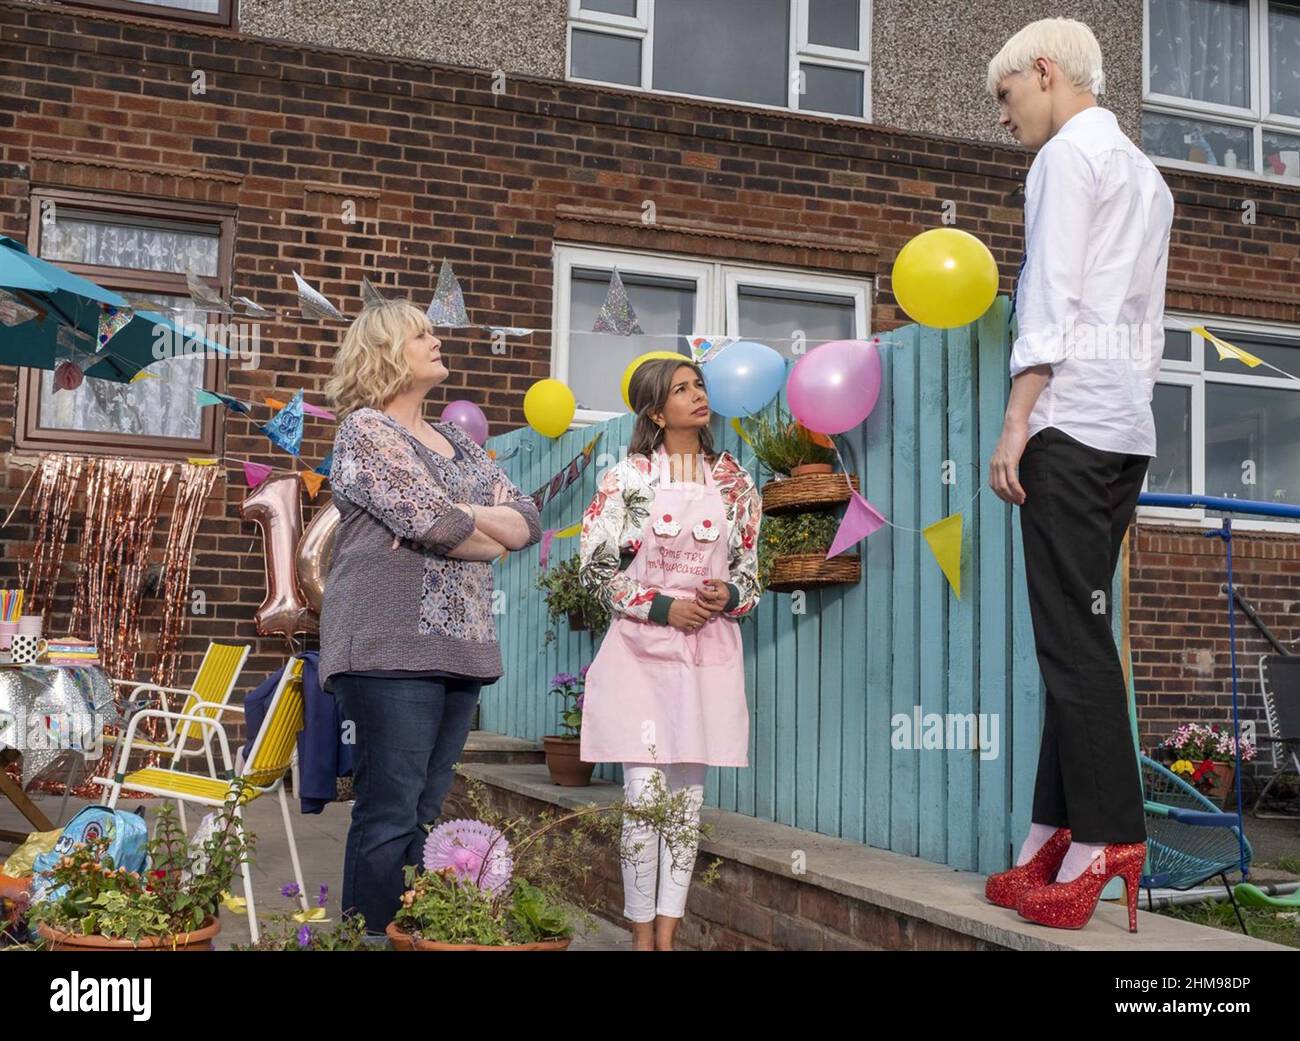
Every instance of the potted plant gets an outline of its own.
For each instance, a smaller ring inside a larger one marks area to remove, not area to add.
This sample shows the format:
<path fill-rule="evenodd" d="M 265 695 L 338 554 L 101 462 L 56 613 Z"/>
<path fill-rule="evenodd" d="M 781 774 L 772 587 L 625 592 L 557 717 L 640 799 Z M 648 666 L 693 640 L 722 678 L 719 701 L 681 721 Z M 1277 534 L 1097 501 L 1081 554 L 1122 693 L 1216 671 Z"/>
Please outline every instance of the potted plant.
<path fill-rule="evenodd" d="M 166 802 L 159 808 L 154 837 L 148 841 L 145 871 L 128 873 L 107 855 L 108 838 L 79 844 L 53 868 L 51 898 L 32 905 L 28 917 L 49 950 L 209 950 L 220 927 L 217 913 L 241 863 L 251 853 L 252 837 L 240 834 L 236 809 L 245 784 L 237 782 L 206 839 L 192 846 L 178 822 L 173 806 Z"/>
<path fill-rule="evenodd" d="M 609 620 L 608 611 L 598 598 L 581 583 L 579 576 L 580 558 L 573 556 L 543 571 L 538 580 L 538 587 L 545 592 L 548 615 L 553 622 L 566 617 L 571 631 L 603 631 L 608 625 Z"/>
<path fill-rule="evenodd" d="M 325 929 L 326 918 L 320 917 L 327 903 L 328 885 L 321 883 L 314 912 L 305 912 L 300 909 L 270 916 L 257 943 L 245 945 L 235 945 L 234 949 L 241 951 L 261 950 L 282 951 L 330 951 L 375 950 L 384 949 L 366 938 L 364 917 L 357 915 L 351 915 Z M 281 887 L 281 895 L 289 899 L 297 898 L 300 889 L 295 881 Z"/>
<path fill-rule="evenodd" d="M 1231 729 L 1217 724 L 1187 723 L 1179 727 L 1158 746 L 1163 757 L 1172 760 L 1170 770 L 1193 785 L 1213 801 L 1222 805 L 1233 788 L 1236 768 L 1235 741 Z M 1257 751 L 1251 742 L 1243 738 L 1240 744 L 1241 760 L 1246 763 L 1254 759 Z"/>
<path fill-rule="evenodd" d="M 565 703 L 561 711 L 561 725 L 566 732 L 562 735 L 548 735 L 543 738 L 546 764 L 552 783 L 564 786 L 585 786 L 589 784 L 595 764 L 583 762 L 580 758 L 580 736 L 585 683 L 585 677 L 589 666 L 583 666 L 578 675 L 559 673 L 552 678 L 552 686 L 549 693 L 563 698 Z"/>
<path fill-rule="evenodd" d="M 759 461 L 774 474 L 774 479 L 762 486 L 763 511 L 767 515 L 828 507 L 848 501 L 852 489 L 858 489 L 857 477 L 834 473 L 833 465 L 838 457 L 832 440 L 827 436 L 807 429 L 782 408 L 776 408 L 742 420 L 742 426 Z"/>
<path fill-rule="evenodd" d="M 619 802 L 544 813 L 534 818 L 510 817 L 488 806 L 482 783 L 463 775 L 475 818 L 448 821 L 429 832 L 420 866 L 408 866 L 401 906 L 386 932 L 395 951 L 444 950 L 562 951 L 569 947 L 577 924 L 593 925 L 591 911 L 604 891 L 593 871 L 603 842 L 619 842 L 620 857 L 634 857 L 639 850 L 621 845 L 622 823 L 626 815 L 653 828 L 677 867 L 693 857 L 704 829 L 691 815 L 688 791 L 669 793 L 653 780 L 636 805 Z M 697 884 L 708 885 L 717 878 L 717 861 L 698 874 Z"/>
<path fill-rule="evenodd" d="M 781 514 L 766 519 L 760 529 L 758 553 L 758 581 L 763 588 L 783 592 L 844 583 L 856 583 L 861 577 L 861 558 L 855 554 L 842 554 L 830 559 L 825 558 L 839 528 L 839 520 L 833 511 L 821 511 Z"/>

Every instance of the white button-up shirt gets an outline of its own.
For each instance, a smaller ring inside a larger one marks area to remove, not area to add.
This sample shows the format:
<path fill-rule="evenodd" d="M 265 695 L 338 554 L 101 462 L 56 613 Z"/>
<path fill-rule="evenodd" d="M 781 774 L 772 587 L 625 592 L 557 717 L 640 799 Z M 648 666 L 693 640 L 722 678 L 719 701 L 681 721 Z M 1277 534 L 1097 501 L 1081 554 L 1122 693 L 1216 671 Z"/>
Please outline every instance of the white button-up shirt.
<path fill-rule="evenodd" d="M 1010 371 L 1012 376 L 1031 366 L 1050 364 L 1053 372 L 1029 417 L 1029 436 L 1049 425 L 1092 447 L 1108 451 L 1156 456 L 1155 430 L 1150 404 L 1164 346 L 1163 314 L 1173 198 L 1159 171 L 1120 129 L 1112 112 L 1094 105 L 1072 116 L 1038 153 L 1027 175 L 1025 194 L 1026 257 L 1015 295 L 1018 335 L 1011 350 Z"/>

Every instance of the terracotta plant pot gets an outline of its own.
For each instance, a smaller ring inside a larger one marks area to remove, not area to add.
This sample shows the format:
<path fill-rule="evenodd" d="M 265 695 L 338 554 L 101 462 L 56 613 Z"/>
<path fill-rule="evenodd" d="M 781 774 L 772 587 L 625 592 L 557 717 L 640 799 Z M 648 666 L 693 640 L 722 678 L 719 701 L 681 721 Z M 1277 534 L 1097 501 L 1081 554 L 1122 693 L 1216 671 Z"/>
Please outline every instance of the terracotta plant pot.
<path fill-rule="evenodd" d="M 547 736 L 543 738 L 546 763 L 552 783 L 561 786 L 589 786 L 595 764 L 583 762 L 580 758 L 580 738 L 564 736 Z"/>
<path fill-rule="evenodd" d="M 571 938 L 567 938 L 523 944 L 498 945 L 460 944 L 417 939 L 401 929 L 395 922 L 390 922 L 385 929 L 391 946 L 395 951 L 562 951 L 567 949 L 572 942 Z"/>
<path fill-rule="evenodd" d="M 833 466 L 829 463 L 808 463 L 798 465 L 791 468 L 789 477 L 795 477 L 813 474 L 829 474 L 833 472 Z"/>
<path fill-rule="evenodd" d="M 575 632 L 588 631 L 588 626 L 586 622 L 585 617 L 581 611 L 572 611 L 567 614 L 569 630 Z"/>
<path fill-rule="evenodd" d="M 144 937 L 137 941 L 121 938 L 109 938 L 98 935 L 78 935 L 41 923 L 37 925 L 38 934 L 46 940 L 51 950 L 86 951 L 209 951 L 213 949 L 213 939 L 221 930 L 219 919 L 210 918 L 205 924 L 195 931 L 173 936 Z"/>
<path fill-rule="evenodd" d="M 1216 762 L 1212 765 L 1214 769 L 1213 782 L 1205 792 L 1207 798 L 1219 805 L 1224 805 L 1231 799 L 1235 805 L 1235 765 L 1231 763 Z"/>

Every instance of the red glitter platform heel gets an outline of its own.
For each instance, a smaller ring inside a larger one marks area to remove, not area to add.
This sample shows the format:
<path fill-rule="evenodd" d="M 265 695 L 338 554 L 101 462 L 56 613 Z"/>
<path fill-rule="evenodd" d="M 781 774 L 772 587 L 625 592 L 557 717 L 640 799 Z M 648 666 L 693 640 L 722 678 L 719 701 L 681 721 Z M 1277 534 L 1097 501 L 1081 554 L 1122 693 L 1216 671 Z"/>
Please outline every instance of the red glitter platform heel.
<path fill-rule="evenodd" d="M 1060 866 L 1071 842 L 1071 831 L 1065 827 L 1056 830 L 1026 864 L 989 876 L 986 882 L 986 898 L 995 905 L 1013 909 L 1017 908 L 1020 898 L 1031 890 L 1043 887 L 1051 882 Z"/>
<path fill-rule="evenodd" d="M 1068 882 L 1050 884 L 1029 892 L 1022 897 L 1018 909 L 1021 916 L 1036 923 L 1059 928 L 1080 929 L 1090 921 L 1106 883 L 1114 876 L 1121 875 L 1125 880 L 1130 932 L 1137 932 L 1137 909 L 1140 880 L 1148 846 L 1144 843 L 1107 845 L 1100 857 L 1101 865 L 1095 862 L 1078 877 Z"/>

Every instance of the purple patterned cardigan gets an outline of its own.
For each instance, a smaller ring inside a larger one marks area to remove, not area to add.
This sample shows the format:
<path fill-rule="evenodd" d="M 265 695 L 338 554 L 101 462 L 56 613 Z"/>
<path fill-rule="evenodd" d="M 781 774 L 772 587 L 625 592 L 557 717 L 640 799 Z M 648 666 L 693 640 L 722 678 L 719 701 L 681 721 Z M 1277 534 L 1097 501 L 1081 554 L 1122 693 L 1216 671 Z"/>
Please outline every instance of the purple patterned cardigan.
<path fill-rule="evenodd" d="M 455 560 L 445 555 L 473 533 L 473 519 L 455 504 L 492 505 L 497 484 L 507 487 L 507 504 L 518 511 L 528 523 L 530 546 L 541 538 L 538 510 L 487 454 L 455 424 L 435 425 L 458 451 L 453 460 L 431 451 L 393 418 L 377 409 L 361 408 L 346 416 L 336 435 L 330 476 L 334 502 L 341 514 L 322 604 L 320 676 L 327 690 L 332 676 L 342 672 L 382 670 L 444 671 L 492 682 L 503 673 L 493 614 L 493 574 L 491 562 Z"/>

